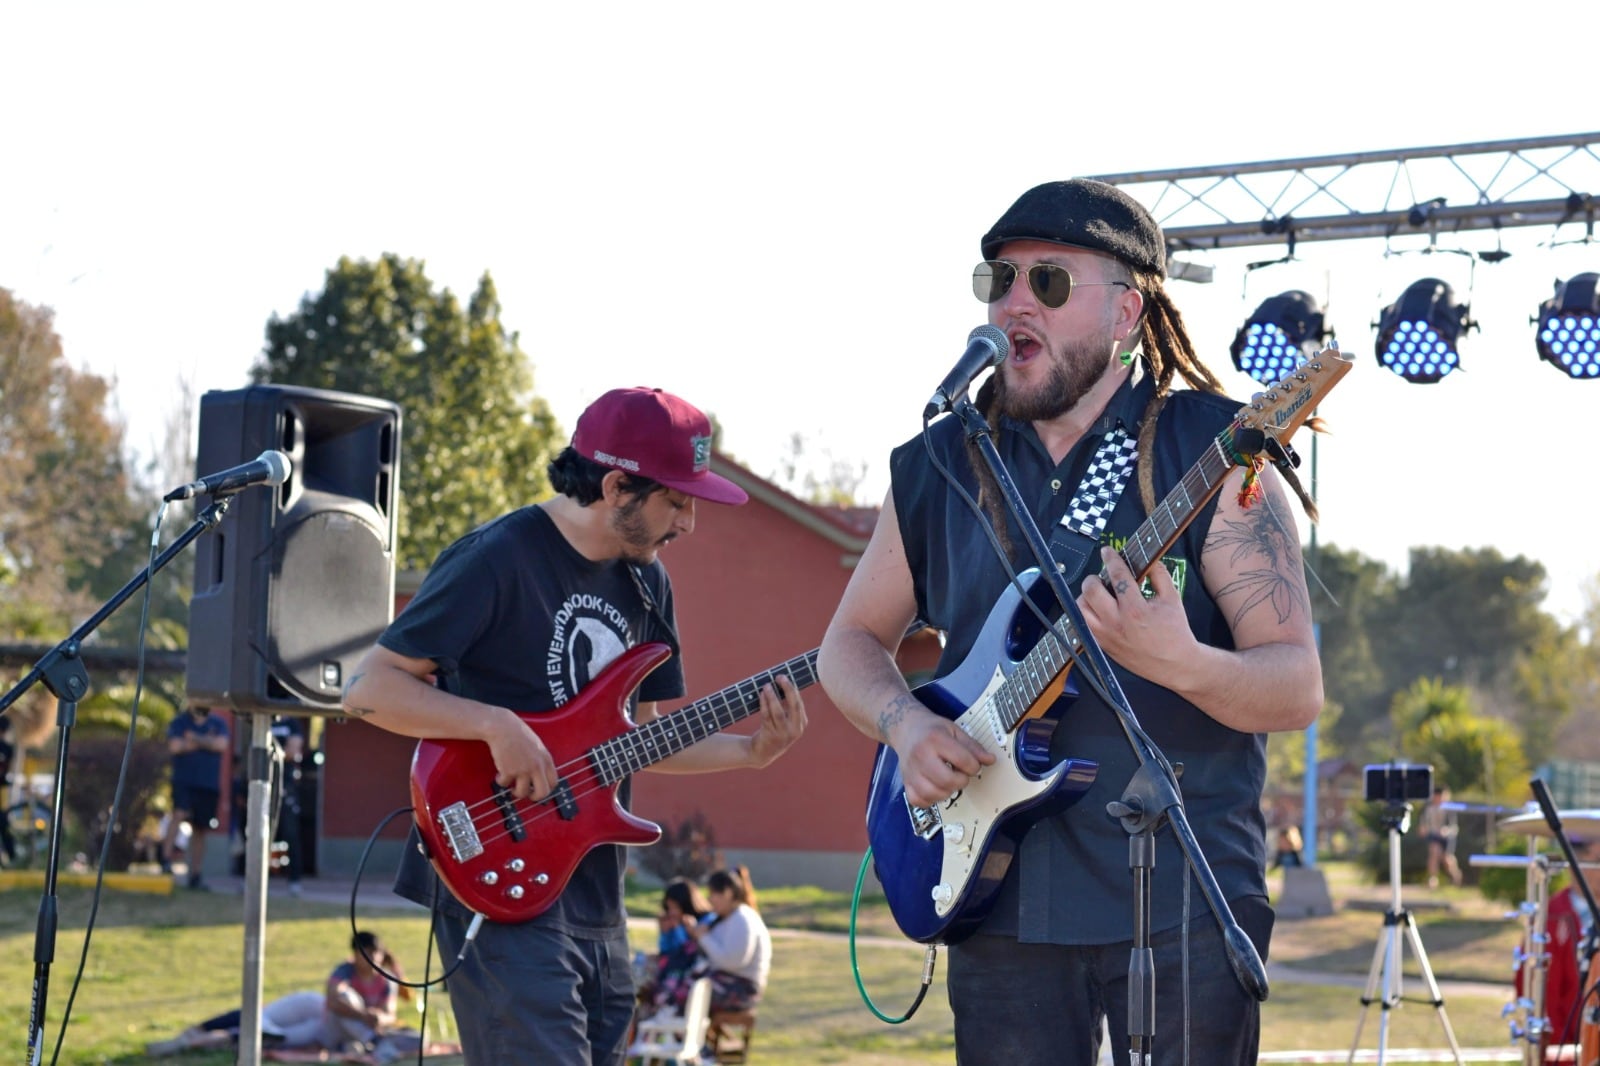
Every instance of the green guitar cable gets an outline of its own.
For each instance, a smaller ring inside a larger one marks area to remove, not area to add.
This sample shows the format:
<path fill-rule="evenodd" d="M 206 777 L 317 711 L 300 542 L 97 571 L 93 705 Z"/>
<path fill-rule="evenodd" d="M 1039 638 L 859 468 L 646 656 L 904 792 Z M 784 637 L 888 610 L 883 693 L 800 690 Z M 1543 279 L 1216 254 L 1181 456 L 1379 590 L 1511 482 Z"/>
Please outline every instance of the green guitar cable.
<path fill-rule="evenodd" d="M 870 845 L 863 857 L 858 873 L 852 902 L 849 941 L 852 973 L 863 1003 L 879 1020 L 892 1025 L 902 1024 L 910 1020 L 922 1003 L 931 985 L 938 945 L 933 944 L 927 945 L 920 988 L 913 1002 L 904 1014 L 897 1018 L 886 1015 L 874 1004 L 862 981 L 858 962 L 856 936 L 860 899 L 864 880 L 872 854 Z"/>

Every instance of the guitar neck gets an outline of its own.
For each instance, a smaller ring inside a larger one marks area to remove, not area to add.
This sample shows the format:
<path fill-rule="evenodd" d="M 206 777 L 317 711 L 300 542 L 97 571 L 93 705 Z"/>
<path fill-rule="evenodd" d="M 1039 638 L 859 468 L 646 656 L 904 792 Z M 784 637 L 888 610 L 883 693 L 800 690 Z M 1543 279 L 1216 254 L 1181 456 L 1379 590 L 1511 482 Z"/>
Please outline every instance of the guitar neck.
<path fill-rule="evenodd" d="M 1201 507 L 1217 493 L 1229 472 L 1245 460 L 1234 449 L 1234 426 L 1230 425 L 1209 444 L 1195 463 L 1122 547 L 1122 556 L 1134 574 L 1141 580 L 1178 538 Z M 1037 701 L 1073 660 L 1084 644 L 1069 619 L 1064 616 L 1052 627 L 1057 639 L 1040 639 L 992 698 L 1003 727 L 1012 730 L 1027 716 Z"/>
<path fill-rule="evenodd" d="M 599 776 L 607 785 L 616 783 L 626 776 L 678 753 L 759 711 L 761 689 L 786 674 L 800 690 L 817 682 L 816 663 L 820 648 L 806 653 L 622 734 L 595 747 L 590 753 Z"/>
<path fill-rule="evenodd" d="M 1215 496 L 1229 472 L 1246 461 L 1234 449 L 1234 427 L 1230 425 L 1212 441 L 1193 465 L 1129 539 L 1122 549 L 1123 559 L 1138 578 L 1143 579 L 1192 520 L 1196 512 Z"/>

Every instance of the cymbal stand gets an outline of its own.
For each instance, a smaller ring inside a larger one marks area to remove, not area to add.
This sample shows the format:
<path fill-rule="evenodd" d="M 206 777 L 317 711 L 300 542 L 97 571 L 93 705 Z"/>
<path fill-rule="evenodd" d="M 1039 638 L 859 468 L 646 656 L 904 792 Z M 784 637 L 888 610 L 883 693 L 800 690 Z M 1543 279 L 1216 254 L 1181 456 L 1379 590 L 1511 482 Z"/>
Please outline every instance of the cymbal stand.
<path fill-rule="evenodd" d="M 1386 1062 L 1390 1012 L 1400 1007 L 1403 1001 L 1403 969 L 1401 929 L 1408 939 L 1431 997 L 1430 1001 L 1438 1014 L 1457 1066 L 1464 1066 L 1461 1052 L 1444 1007 L 1443 997 L 1428 960 L 1413 914 L 1401 905 L 1401 837 L 1409 826 L 1411 803 L 1391 803 L 1385 813 L 1390 856 L 1391 905 L 1384 918 L 1384 933 L 1377 942 L 1369 975 L 1361 1001 L 1363 1006 L 1347 1062 L 1354 1062 L 1368 1008 L 1375 1002 L 1381 1005 L 1376 1063 Z"/>
<path fill-rule="evenodd" d="M 1546 999 L 1545 988 L 1550 956 L 1547 948 L 1548 886 L 1548 858 L 1537 853 L 1536 842 L 1530 837 L 1525 889 L 1525 901 L 1516 913 L 1525 918 L 1524 936 L 1512 959 L 1521 978 L 1522 994 L 1503 1009 L 1502 1017 L 1521 1013 L 1521 1019 L 1513 1018 L 1510 1024 L 1510 1041 L 1521 1046 L 1523 1066 L 1540 1066 L 1545 1060 L 1544 1046 L 1551 1033 L 1552 1025 L 1545 1012 Z"/>

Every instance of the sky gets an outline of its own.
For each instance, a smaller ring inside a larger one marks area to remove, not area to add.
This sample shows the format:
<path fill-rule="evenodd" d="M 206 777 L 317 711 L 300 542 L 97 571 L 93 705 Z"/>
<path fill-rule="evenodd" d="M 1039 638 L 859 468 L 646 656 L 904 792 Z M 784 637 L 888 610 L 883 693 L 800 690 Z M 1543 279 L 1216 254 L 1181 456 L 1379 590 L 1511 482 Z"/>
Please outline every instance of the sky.
<path fill-rule="evenodd" d="M 811 468 L 864 465 L 861 500 L 881 501 L 889 449 L 919 432 L 922 406 L 986 315 L 969 290 L 980 235 L 1023 190 L 1056 178 L 1589 132 L 1599 126 L 1589 73 L 1551 48 L 1560 27 L 1361 0 L 1339 5 L 1048 4 L 804 3 L 419 4 L 415 3 L 118 4 L 63 2 L 9 5 L 1 22 L 5 160 L 0 167 L 0 287 L 52 311 L 69 362 L 114 379 L 131 446 L 152 450 L 186 381 L 196 392 L 243 387 L 270 316 L 292 314 L 342 256 L 420 258 L 431 280 L 465 299 L 487 271 L 534 367 L 535 385 L 568 433 L 586 404 L 611 387 L 652 384 L 680 394 L 719 419 L 725 449 L 762 476 L 779 472 L 797 434 Z M 1255 248 L 1190 257 L 1215 270 L 1212 284 L 1169 283 L 1201 354 L 1241 401 L 1258 387 L 1229 365 L 1232 333 L 1261 299 L 1290 287 L 1314 292 L 1357 366 L 1321 409 L 1333 432 L 1318 441 L 1319 543 L 1358 550 L 1402 573 L 1411 547 L 1490 548 L 1542 561 L 1552 578 L 1546 609 L 1571 622 L 1597 573 L 1583 492 L 1600 383 L 1573 382 L 1536 358 L 1528 319 L 1556 278 L 1600 268 L 1600 245 L 1553 247 L 1548 229 L 1504 230 L 1508 261 L 1492 266 L 1367 240 L 1302 244 L 1295 264 L 1247 272 L 1282 250 Z M 1480 330 L 1462 342 L 1463 371 L 1434 386 L 1407 385 L 1371 357 L 1376 311 L 1420 276 L 1440 276 L 1469 296 Z M 1453 241 L 1467 251 L 1495 246 L 1492 233 Z"/>

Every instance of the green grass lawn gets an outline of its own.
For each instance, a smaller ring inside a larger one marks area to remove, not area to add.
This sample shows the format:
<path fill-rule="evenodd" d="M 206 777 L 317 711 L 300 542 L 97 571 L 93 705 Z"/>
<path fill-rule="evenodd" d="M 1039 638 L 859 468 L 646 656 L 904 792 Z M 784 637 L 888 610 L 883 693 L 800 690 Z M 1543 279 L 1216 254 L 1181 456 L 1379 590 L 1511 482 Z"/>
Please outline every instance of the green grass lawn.
<path fill-rule="evenodd" d="M 239 896 L 183 893 L 166 896 L 108 892 L 103 898 L 81 984 L 72 998 L 90 900 L 88 890 L 64 886 L 48 990 L 46 1064 L 71 1001 L 71 1020 L 59 1061 L 67 1063 L 143 1063 L 142 1047 L 210 1014 L 238 1006 L 244 938 Z M 947 1064 L 953 1061 L 950 1013 L 944 996 L 942 954 L 926 999 L 913 1019 L 897 1026 L 881 1021 L 862 1000 L 845 936 L 850 924 L 849 896 L 812 889 L 763 890 L 762 910 L 775 931 L 775 958 L 751 1057 L 757 1063 Z M 1507 983 L 1519 926 L 1470 890 L 1407 889 L 1433 970 L 1439 980 Z M 1271 963 L 1366 977 L 1383 930 L 1385 890 L 1363 885 L 1340 868 L 1329 868 L 1337 912 L 1329 917 L 1279 922 Z M 1363 1048 L 1376 1049 L 1381 1007 L 1362 1008 L 1361 987 L 1308 984 L 1275 978 L 1263 1014 L 1263 1050 L 1348 1049 L 1364 1016 Z M 320 985 L 329 968 L 345 954 L 351 926 L 347 907 L 272 896 L 264 938 L 265 998 Z M 33 975 L 39 892 L 13 889 L 0 898 L 0 1060 L 24 1062 Z M 857 962 L 860 982 L 881 1015 L 898 1018 L 913 1001 L 920 983 L 924 949 L 899 937 L 880 899 L 865 904 Z M 1447 994 L 1444 1009 L 1462 1047 L 1510 1048 L 1500 1010 L 1509 997 L 1494 989 Z M 376 908 L 360 914 L 359 925 L 376 930 L 399 956 L 412 980 L 421 975 L 427 946 L 426 919 L 420 911 Z M 1409 1002 L 1389 1014 L 1388 1047 L 1445 1047 L 1438 1011 L 1428 1003 Z M 234 1060 L 229 1053 L 192 1053 L 176 1060 L 194 1066 L 221 1066 Z M 643 889 L 630 896 L 630 908 L 642 916 L 654 913 L 658 893 Z M 1157 1028 L 1178 1026 L 1178 1015 L 1158 1003 Z M 654 934 L 643 928 L 636 936 L 639 948 L 651 948 Z M 1407 996 L 1423 997 L 1422 983 L 1411 979 Z M 447 1000 L 435 995 L 433 1010 L 447 1009 Z M 1406 970 L 1418 972 L 1408 948 Z"/>

